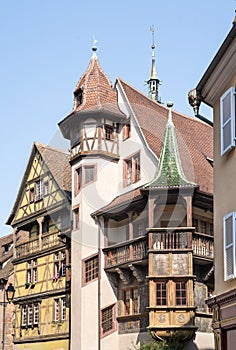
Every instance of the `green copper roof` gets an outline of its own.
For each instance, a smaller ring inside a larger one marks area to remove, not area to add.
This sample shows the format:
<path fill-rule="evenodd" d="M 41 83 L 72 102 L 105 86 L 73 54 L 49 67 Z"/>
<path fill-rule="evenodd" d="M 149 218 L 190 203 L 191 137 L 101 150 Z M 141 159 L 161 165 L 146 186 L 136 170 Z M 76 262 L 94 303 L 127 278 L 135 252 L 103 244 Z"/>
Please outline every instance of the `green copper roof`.
<path fill-rule="evenodd" d="M 181 162 L 175 129 L 172 119 L 172 113 L 171 108 L 173 104 L 169 102 L 169 115 L 168 120 L 165 131 L 164 139 L 161 152 L 160 159 L 154 179 L 149 183 L 144 186 L 144 188 L 166 188 L 191 187 L 195 186 L 195 184 L 187 180 L 184 173 Z"/>

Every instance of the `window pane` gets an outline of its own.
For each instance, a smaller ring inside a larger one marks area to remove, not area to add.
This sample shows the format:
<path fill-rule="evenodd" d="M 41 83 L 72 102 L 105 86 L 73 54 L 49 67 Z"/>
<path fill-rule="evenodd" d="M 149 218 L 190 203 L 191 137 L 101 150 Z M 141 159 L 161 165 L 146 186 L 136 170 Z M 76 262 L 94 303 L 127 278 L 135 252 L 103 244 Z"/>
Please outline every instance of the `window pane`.
<path fill-rule="evenodd" d="M 231 121 L 230 119 L 227 123 L 227 124 L 224 125 L 222 129 L 223 133 L 223 148 L 225 149 L 231 145 Z"/>
<path fill-rule="evenodd" d="M 66 260 L 62 260 L 61 265 L 61 276 L 66 276 Z"/>
<path fill-rule="evenodd" d="M 231 244 L 233 243 L 233 216 L 228 217 L 225 221 L 225 239 L 226 247 Z"/>
<path fill-rule="evenodd" d="M 66 318 L 66 300 L 67 299 L 63 298 L 61 300 L 61 320 L 65 320 Z"/>
<path fill-rule="evenodd" d="M 82 186 L 82 167 L 76 169 L 75 183 L 76 191 L 78 191 Z"/>
<path fill-rule="evenodd" d="M 23 305 L 22 308 L 22 326 L 25 326 L 27 322 L 27 309 L 26 305 Z"/>
<path fill-rule="evenodd" d="M 133 314 L 139 313 L 139 297 L 138 288 L 134 288 L 133 291 Z"/>
<path fill-rule="evenodd" d="M 103 333 L 105 333 L 113 329 L 113 307 L 110 307 L 103 310 L 102 311 L 102 327 Z"/>
<path fill-rule="evenodd" d="M 85 184 L 86 184 L 94 180 L 95 174 L 94 176 L 95 171 L 94 166 L 85 166 Z"/>
<path fill-rule="evenodd" d="M 128 315 L 129 315 L 131 310 L 130 309 L 130 299 L 131 297 L 130 290 L 126 290 L 128 291 L 124 291 L 124 298 L 125 314 Z"/>
<path fill-rule="evenodd" d="M 222 102 L 223 112 L 223 124 L 225 124 L 225 123 L 231 116 L 231 92 L 229 92 L 224 98 Z"/>
<path fill-rule="evenodd" d="M 97 256 L 95 257 L 94 257 L 85 261 L 85 282 L 88 282 L 92 280 L 97 278 L 98 276 L 98 256 Z"/>
<path fill-rule="evenodd" d="M 59 321 L 59 299 L 55 299 L 54 302 L 54 321 Z"/>
<path fill-rule="evenodd" d="M 43 191 L 42 180 L 38 180 L 37 182 L 36 180 L 36 200 L 38 200 L 42 198 L 43 196 Z"/>
<path fill-rule="evenodd" d="M 176 305 L 186 305 L 187 302 L 186 297 L 186 283 L 184 282 L 176 282 Z"/>
<path fill-rule="evenodd" d="M 39 309 L 38 304 L 34 304 L 34 324 L 38 324 L 39 322 Z"/>
<path fill-rule="evenodd" d="M 157 282 L 156 285 L 156 304 L 160 306 L 163 305 L 167 305 L 167 299 L 166 286 L 166 282 Z"/>
<path fill-rule="evenodd" d="M 28 305 L 28 323 L 30 326 L 33 322 L 33 309 L 32 305 Z"/>

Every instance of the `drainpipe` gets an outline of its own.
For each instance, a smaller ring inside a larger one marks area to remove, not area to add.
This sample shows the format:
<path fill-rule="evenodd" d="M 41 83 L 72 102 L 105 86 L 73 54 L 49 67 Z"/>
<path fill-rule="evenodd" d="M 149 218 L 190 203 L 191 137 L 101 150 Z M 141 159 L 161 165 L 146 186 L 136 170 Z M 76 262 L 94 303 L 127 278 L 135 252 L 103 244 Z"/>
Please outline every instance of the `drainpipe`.
<path fill-rule="evenodd" d="M 97 298 L 98 306 L 98 346 L 98 350 L 101 350 L 101 224 L 99 219 L 96 215 L 95 219 L 98 226 L 98 255 L 99 267 L 98 286 L 98 300 Z"/>

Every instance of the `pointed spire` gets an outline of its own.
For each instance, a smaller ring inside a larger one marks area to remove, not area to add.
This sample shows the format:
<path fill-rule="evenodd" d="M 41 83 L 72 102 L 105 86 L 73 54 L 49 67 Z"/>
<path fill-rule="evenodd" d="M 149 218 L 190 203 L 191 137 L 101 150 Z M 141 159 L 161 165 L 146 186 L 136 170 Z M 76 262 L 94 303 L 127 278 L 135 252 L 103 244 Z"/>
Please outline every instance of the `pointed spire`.
<path fill-rule="evenodd" d="M 170 102 L 166 105 L 169 107 L 169 112 L 168 121 L 166 126 L 164 138 L 159 162 L 155 177 L 152 181 L 145 186 L 145 188 L 169 188 L 190 187 L 194 187 L 195 184 L 187 180 L 184 173 L 181 162 L 175 129 L 172 119 L 172 109 L 174 103 Z"/>
<path fill-rule="evenodd" d="M 79 80 L 75 88 L 74 93 L 74 101 L 72 109 L 73 112 L 79 112 L 81 113 L 86 111 L 90 113 L 105 110 L 109 113 L 124 117 L 123 113 L 119 110 L 117 91 L 114 89 L 110 80 L 106 73 L 102 69 L 98 58 L 96 53 L 97 51 L 97 41 L 94 36 L 93 40 L 93 44 L 92 48 L 93 54 L 90 60 L 87 68 Z"/>
<path fill-rule="evenodd" d="M 151 29 L 153 40 L 153 42 L 151 47 L 152 49 L 152 62 L 150 76 L 148 81 L 147 82 L 149 86 L 149 90 L 148 94 L 150 98 L 158 102 L 160 102 L 158 94 L 158 87 L 160 83 L 160 81 L 158 78 L 155 65 L 155 53 L 154 34 L 154 26 L 151 26 L 150 31 Z"/>

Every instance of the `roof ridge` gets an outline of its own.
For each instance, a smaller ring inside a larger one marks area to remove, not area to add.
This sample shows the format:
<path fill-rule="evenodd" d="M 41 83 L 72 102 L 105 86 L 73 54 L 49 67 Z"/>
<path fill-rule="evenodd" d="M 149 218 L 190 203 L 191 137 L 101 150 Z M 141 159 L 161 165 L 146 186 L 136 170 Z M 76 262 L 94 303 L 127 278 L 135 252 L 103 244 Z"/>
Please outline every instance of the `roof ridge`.
<path fill-rule="evenodd" d="M 43 144 L 37 141 L 35 141 L 34 144 L 38 149 L 38 146 L 46 149 L 60 153 L 67 155 L 69 155 L 69 153 L 63 150 L 49 145 Z"/>
<path fill-rule="evenodd" d="M 153 100 L 144 93 L 141 91 L 135 88 L 121 78 L 119 77 L 116 79 L 122 83 L 120 84 L 124 84 L 126 85 L 131 89 L 137 93 L 142 95 L 142 96 L 148 100 L 148 102 L 153 104 L 153 106 L 160 107 L 168 111 L 168 107 L 165 106 L 165 105 Z M 212 126 L 205 122 L 199 119 L 181 112 L 174 110 L 173 109 L 173 114 L 176 114 L 180 116 L 193 121 L 207 126 L 211 128 L 212 128 Z"/>

